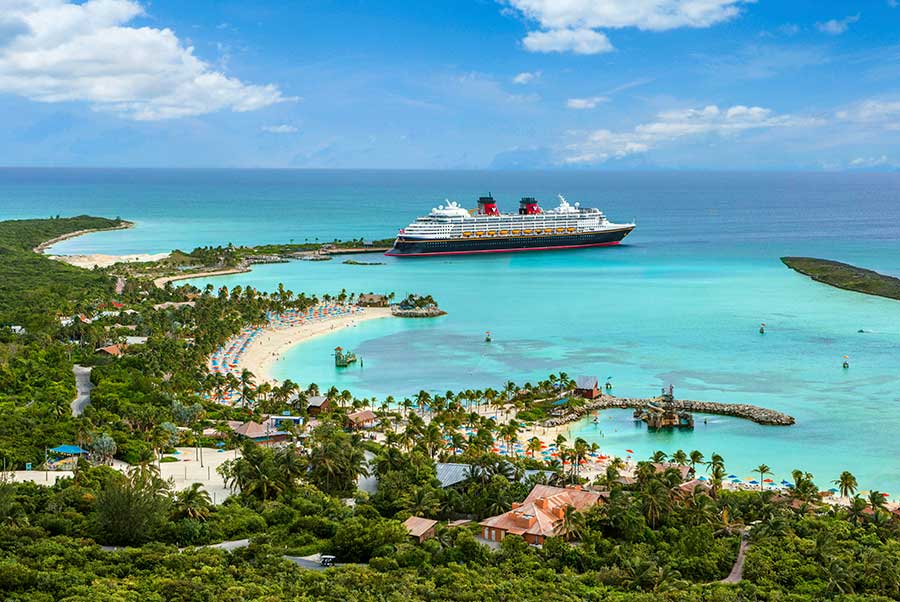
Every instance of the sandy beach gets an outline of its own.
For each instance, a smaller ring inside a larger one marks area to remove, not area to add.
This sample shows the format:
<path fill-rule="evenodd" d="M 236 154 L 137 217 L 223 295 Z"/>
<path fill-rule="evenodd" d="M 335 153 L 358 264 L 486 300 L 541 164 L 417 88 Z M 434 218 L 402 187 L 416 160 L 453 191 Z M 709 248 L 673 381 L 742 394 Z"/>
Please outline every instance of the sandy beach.
<path fill-rule="evenodd" d="M 354 308 L 352 312 L 307 319 L 299 323 L 271 323 L 266 327 L 253 331 L 251 337 L 245 334 L 238 338 L 242 350 L 217 365 L 211 357 L 209 366 L 211 371 L 229 372 L 240 374 L 245 368 L 254 374 L 258 383 L 265 381 L 275 382 L 271 372 L 272 365 L 290 348 L 312 338 L 355 326 L 366 321 L 392 316 L 390 308 Z"/>
<path fill-rule="evenodd" d="M 47 255 L 48 258 L 59 261 L 78 267 L 86 269 L 102 268 L 111 266 L 120 263 L 138 263 L 159 261 L 168 257 L 171 253 L 146 254 L 122 255 L 88 254 L 90 255 Z"/>

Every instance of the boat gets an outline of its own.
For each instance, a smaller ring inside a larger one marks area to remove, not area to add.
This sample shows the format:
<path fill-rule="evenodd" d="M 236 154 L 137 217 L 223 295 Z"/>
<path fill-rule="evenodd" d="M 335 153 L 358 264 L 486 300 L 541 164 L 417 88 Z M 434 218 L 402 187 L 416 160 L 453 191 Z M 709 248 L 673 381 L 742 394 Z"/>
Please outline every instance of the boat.
<path fill-rule="evenodd" d="M 635 223 L 612 223 L 599 209 L 581 207 L 579 203 L 571 204 L 559 194 L 559 207 L 544 211 L 534 197 L 524 197 L 520 200 L 518 213 L 501 213 L 494 198 L 489 195 L 478 199 L 477 208 L 469 210 L 452 200 L 438 206 L 400 231 L 392 247 L 385 255 L 399 257 L 550 250 L 610 246 L 619 244 L 635 227 Z"/>

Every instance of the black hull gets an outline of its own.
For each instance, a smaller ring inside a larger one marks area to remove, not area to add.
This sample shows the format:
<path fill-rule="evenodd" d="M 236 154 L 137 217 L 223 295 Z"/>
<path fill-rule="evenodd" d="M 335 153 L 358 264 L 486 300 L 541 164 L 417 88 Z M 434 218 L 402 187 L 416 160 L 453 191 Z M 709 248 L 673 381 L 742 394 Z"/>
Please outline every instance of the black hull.
<path fill-rule="evenodd" d="M 401 257 L 507 252 L 554 250 L 618 245 L 633 229 L 633 225 L 622 229 L 590 233 L 535 236 L 509 236 L 490 238 L 446 239 L 434 240 L 415 240 L 405 239 L 402 235 L 397 238 L 393 246 L 385 255 Z"/>

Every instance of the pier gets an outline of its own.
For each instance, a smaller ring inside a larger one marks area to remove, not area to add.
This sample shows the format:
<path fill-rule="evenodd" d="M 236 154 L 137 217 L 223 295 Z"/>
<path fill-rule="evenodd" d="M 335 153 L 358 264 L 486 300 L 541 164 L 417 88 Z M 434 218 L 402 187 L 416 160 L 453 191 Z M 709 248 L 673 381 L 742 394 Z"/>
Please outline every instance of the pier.
<path fill-rule="evenodd" d="M 795 424 L 794 417 L 774 410 L 748 404 L 739 404 L 718 402 L 674 399 L 670 402 L 673 410 L 684 412 L 689 412 L 731 416 L 752 421 L 758 424 L 772 426 L 789 426 Z M 552 417 L 542 423 L 543 427 L 555 427 L 575 421 L 593 411 L 608 409 L 634 409 L 645 410 L 658 403 L 659 398 L 622 398 L 604 394 L 596 399 L 587 401 L 584 405 L 569 410 L 564 414 Z"/>

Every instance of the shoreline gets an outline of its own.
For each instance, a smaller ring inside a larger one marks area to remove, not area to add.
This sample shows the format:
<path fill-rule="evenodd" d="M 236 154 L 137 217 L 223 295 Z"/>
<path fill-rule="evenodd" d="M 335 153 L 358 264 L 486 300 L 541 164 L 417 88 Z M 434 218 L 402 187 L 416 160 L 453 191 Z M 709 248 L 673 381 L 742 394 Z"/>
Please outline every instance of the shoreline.
<path fill-rule="evenodd" d="M 230 371 L 238 374 L 246 368 L 256 377 L 257 385 L 263 382 L 278 382 L 271 374 L 271 369 L 283 354 L 297 345 L 319 336 L 336 332 L 372 320 L 391 317 L 390 308 L 362 308 L 360 312 L 347 315 L 342 315 L 280 328 L 270 325 L 260 329 L 259 333 L 247 346 L 245 350 Z"/>
<path fill-rule="evenodd" d="M 164 289 L 167 283 L 182 280 L 186 280 L 196 278 L 212 277 L 230 275 L 250 272 L 252 268 L 248 267 L 238 266 L 238 267 L 186 274 L 181 274 L 170 276 L 165 276 L 159 277 L 153 280 L 153 285 L 160 289 Z"/>
<path fill-rule="evenodd" d="M 134 222 L 123 220 L 120 225 L 108 228 L 96 228 L 80 230 L 61 235 L 48 240 L 41 243 L 32 249 L 33 252 L 40 254 L 45 255 L 47 250 L 54 245 L 66 240 L 92 233 L 99 232 L 104 232 L 129 229 L 135 226 Z M 64 256 L 52 256 L 55 257 L 66 257 Z"/>

